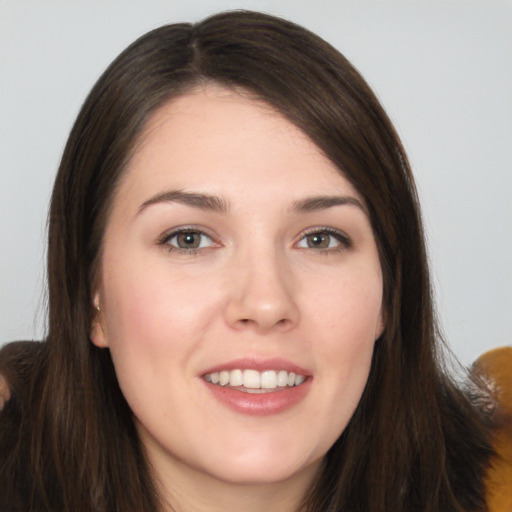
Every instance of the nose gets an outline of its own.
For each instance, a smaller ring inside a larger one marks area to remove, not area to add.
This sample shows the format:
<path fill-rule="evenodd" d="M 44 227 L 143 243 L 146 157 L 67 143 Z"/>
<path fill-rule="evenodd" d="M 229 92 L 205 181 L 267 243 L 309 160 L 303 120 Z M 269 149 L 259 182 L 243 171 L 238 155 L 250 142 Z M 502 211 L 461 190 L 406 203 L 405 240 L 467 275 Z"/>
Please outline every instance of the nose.
<path fill-rule="evenodd" d="M 283 259 L 272 251 L 268 251 L 267 254 L 254 254 L 249 258 L 242 258 L 233 265 L 230 274 L 230 294 L 226 309 L 226 320 L 231 327 L 237 329 L 251 329 L 262 334 L 272 330 L 285 331 L 294 327 L 299 322 L 299 312 L 294 291 L 294 281 L 291 270 Z"/>

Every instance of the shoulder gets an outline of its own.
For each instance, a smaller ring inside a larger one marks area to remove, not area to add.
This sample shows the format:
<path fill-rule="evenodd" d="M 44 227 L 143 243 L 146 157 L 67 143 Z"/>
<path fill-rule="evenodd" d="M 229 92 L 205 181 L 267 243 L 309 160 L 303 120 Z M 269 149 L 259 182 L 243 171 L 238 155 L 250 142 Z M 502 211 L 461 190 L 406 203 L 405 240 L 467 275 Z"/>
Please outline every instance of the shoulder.
<path fill-rule="evenodd" d="M 474 367 L 478 375 L 482 377 L 493 393 L 498 403 L 498 427 L 494 439 L 494 447 L 497 455 L 493 458 L 485 480 L 489 512 L 497 512 L 512 511 L 512 346 L 494 349 L 484 354 L 476 361 Z"/>
<path fill-rule="evenodd" d="M 23 341 L 17 341 L 5 345 L 0 348 L 0 411 L 4 404 L 8 401 L 13 393 L 18 393 L 25 394 L 27 385 L 31 380 L 31 375 L 36 361 L 42 350 L 43 343 L 39 342 Z"/>
<path fill-rule="evenodd" d="M 15 366 L 19 366 L 32 360 L 36 357 L 44 343 L 45 342 L 31 341 L 13 341 L 15 342 L 8 343 L 0 347 L 0 370 L 8 369 L 10 365 L 14 364 Z"/>
<path fill-rule="evenodd" d="M 28 510 L 26 499 L 30 485 L 29 456 L 30 446 L 30 415 L 32 411 L 31 398 L 34 378 L 38 364 L 39 356 L 42 352 L 43 343 L 22 341 L 10 343 L 0 348 L 0 477 L 2 491 L 0 493 L 0 510 L 11 510 L 15 511 Z"/>
<path fill-rule="evenodd" d="M 7 379 L 5 377 L 1 372 L 0 374 L 0 412 L 4 407 L 5 403 L 10 399 L 10 389 L 8 385 Z"/>
<path fill-rule="evenodd" d="M 38 342 L 22 341 L 18 341 L 7 344 L 0 348 L 0 410 L 1 414 L 0 417 L 4 418 L 8 411 L 16 410 L 20 411 L 25 408 L 23 404 L 29 404 L 32 386 L 37 369 L 40 365 L 41 355 L 43 351 L 44 343 Z"/>
<path fill-rule="evenodd" d="M 23 417 L 25 411 L 29 411 L 34 380 L 39 367 L 44 344 L 40 342 L 16 341 L 0 347 L 0 426 L 4 437 L 6 422 L 12 426 L 12 421 L 7 422 L 7 418 Z"/>
<path fill-rule="evenodd" d="M 0 350 L 0 444 L 2 448 L 2 453 L 9 449 L 9 445 L 6 441 L 6 437 L 20 436 L 21 425 L 23 420 L 28 417 L 33 408 L 32 404 L 33 384 L 40 366 L 41 355 L 44 343 L 20 341 L 4 345 Z"/>

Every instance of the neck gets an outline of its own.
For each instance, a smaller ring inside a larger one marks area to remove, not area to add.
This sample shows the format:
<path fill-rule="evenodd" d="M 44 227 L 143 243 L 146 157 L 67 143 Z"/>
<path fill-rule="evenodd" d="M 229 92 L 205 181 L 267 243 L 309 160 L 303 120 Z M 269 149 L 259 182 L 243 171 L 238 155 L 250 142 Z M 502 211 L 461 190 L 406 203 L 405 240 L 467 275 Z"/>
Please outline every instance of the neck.
<path fill-rule="evenodd" d="M 162 512 L 224 512 L 229 509 L 239 512 L 301 512 L 303 508 L 303 498 L 312 485 L 319 471 L 321 461 L 282 481 L 267 483 L 249 483 L 227 482 L 210 475 L 197 471 L 175 460 L 171 466 L 167 464 L 163 467 L 157 463 L 153 465 L 153 473 L 162 504 Z"/>

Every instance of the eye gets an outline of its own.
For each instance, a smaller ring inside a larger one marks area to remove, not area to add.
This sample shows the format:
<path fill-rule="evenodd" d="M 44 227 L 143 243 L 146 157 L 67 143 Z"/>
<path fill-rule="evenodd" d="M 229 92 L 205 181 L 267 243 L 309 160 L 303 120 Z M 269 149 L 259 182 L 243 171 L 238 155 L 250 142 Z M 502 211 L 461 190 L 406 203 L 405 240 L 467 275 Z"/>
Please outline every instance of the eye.
<path fill-rule="evenodd" d="M 307 233 L 301 238 L 297 244 L 297 247 L 306 249 L 329 250 L 335 251 L 350 247 L 351 243 L 347 235 L 340 231 L 336 230 L 323 228 L 325 229 L 319 229 Z"/>
<path fill-rule="evenodd" d="M 205 249 L 214 245 L 212 238 L 200 230 L 194 229 L 179 229 L 181 230 L 176 230 L 164 236 L 160 243 L 163 245 L 167 245 L 170 251 L 175 250 L 183 252 L 193 252 L 199 249 Z"/>

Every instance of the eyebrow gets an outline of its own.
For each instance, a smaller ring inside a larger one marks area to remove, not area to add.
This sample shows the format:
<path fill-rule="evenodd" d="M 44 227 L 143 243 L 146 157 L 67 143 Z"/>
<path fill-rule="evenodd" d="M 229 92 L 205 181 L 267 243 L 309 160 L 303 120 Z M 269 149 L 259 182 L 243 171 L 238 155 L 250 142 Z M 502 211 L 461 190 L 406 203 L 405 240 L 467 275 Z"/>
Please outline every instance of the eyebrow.
<path fill-rule="evenodd" d="M 229 210 L 229 203 L 224 199 L 214 195 L 192 192 L 187 192 L 180 190 L 171 190 L 158 193 L 143 203 L 140 207 L 138 213 L 140 213 L 148 207 L 155 204 L 176 202 L 199 209 L 221 213 L 227 213 Z M 366 209 L 358 199 L 352 196 L 314 196 L 294 201 L 289 209 L 290 213 L 305 213 L 318 211 L 341 205 L 350 205 L 355 206 L 360 209 L 366 214 Z"/>
<path fill-rule="evenodd" d="M 172 190 L 159 193 L 149 199 L 142 204 L 139 209 L 139 213 L 148 207 L 154 204 L 176 202 L 196 208 L 222 213 L 226 213 L 229 209 L 229 204 L 223 199 L 217 196 L 201 193 L 185 192 L 181 190 Z"/>
<path fill-rule="evenodd" d="M 300 213 L 317 211 L 327 209 L 335 206 L 346 205 L 351 205 L 361 209 L 363 213 L 367 214 L 367 210 L 360 200 L 352 196 L 333 196 L 330 195 L 326 196 L 316 196 L 298 200 L 292 203 L 290 211 Z"/>

